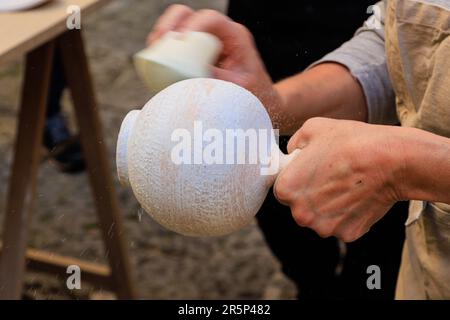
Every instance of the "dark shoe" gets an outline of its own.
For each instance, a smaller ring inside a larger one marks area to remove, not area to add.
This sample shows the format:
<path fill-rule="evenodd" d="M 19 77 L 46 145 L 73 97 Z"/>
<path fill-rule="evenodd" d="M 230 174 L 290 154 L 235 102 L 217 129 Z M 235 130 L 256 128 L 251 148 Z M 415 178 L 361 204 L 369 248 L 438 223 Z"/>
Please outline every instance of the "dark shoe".
<path fill-rule="evenodd" d="M 79 173 L 85 170 L 85 163 L 80 142 L 78 138 L 71 135 L 67 127 L 65 120 L 61 114 L 57 114 L 47 118 L 44 131 L 44 146 L 48 149 L 50 158 L 56 162 L 60 170 L 63 172 L 72 174 Z"/>

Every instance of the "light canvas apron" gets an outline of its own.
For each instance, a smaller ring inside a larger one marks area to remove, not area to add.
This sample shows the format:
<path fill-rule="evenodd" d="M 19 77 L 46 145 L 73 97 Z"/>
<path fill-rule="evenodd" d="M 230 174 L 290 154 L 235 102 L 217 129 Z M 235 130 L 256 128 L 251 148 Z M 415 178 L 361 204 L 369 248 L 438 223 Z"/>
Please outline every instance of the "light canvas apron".
<path fill-rule="evenodd" d="M 390 0 L 387 7 L 386 18 L 386 50 L 389 70 L 396 94 L 398 115 L 402 125 L 422 129 L 450 138 L 450 11 L 438 5 L 434 5 L 412 0 Z M 396 299 L 450 299 L 450 205 L 446 204 L 417 201 L 411 201 L 409 215 L 406 228 L 406 236 L 396 294 Z"/>

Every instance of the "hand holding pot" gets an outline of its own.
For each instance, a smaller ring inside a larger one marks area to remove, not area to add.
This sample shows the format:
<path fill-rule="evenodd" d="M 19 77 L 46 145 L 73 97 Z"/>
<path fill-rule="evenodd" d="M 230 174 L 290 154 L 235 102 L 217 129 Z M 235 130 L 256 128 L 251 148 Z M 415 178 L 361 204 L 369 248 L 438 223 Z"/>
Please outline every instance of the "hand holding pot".
<path fill-rule="evenodd" d="M 402 132 L 399 127 L 370 125 L 361 122 L 320 118 L 311 118 L 303 126 L 289 141 L 288 150 L 301 149 L 301 156 L 296 158 L 278 177 L 274 187 L 275 194 L 279 201 L 290 206 L 294 218 L 299 225 L 312 228 L 322 237 L 335 236 L 347 242 L 355 240 L 367 232 L 371 226 L 383 216 L 395 202 L 401 200 L 400 191 L 397 187 L 400 181 L 404 181 L 401 175 L 403 164 L 401 143 L 397 133 Z"/>

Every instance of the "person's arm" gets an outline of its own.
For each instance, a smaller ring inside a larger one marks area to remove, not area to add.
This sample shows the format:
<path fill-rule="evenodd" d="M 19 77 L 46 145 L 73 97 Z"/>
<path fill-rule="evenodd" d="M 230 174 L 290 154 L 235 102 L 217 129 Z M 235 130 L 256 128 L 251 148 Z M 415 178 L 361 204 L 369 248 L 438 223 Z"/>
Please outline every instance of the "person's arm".
<path fill-rule="evenodd" d="M 290 207 L 295 220 L 299 225 L 311 228 L 324 237 L 335 236 L 347 242 L 355 240 L 365 234 L 389 209 L 395 202 L 403 200 L 419 200 L 450 203 L 450 139 L 415 128 L 367 124 L 358 121 L 338 120 L 326 118 L 313 118 L 306 121 L 289 141 L 288 150 L 301 149 L 300 153 L 278 176 L 274 186 L 274 192 L 278 200 Z"/>
<path fill-rule="evenodd" d="M 172 29 L 210 32 L 221 39 L 224 46 L 220 61 L 212 69 L 216 78 L 233 82 L 250 90 L 263 102 L 275 124 L 288 133 L 300 128 L 289 141 L 288 150 L 301 149 L 300 153 L 278 176 L 274 186 L 274 192 L 280 201 L 290 206 L 293 216 L 299 225 L 308 226 L 324 237 L 334 235 L 346 241 L 353 241 L 368 231 L 370 227 L 380 219 L 396 201 L 409 199 L 434 201 L 450 203 L 450 140 L 418 129 L 369 124 L 357 121 L 310 117 L 321 115 L 330 117 L 366 120 L 370 123 L 391 123 L 396 121 L 394 99 L 385 62 L 382 31 L 364 28 L 355 37 L 305 72 L 274 85 L 267 74 L 247 29 L 218 13 L 210 10 L 194 12 L 182 7 L 171 7 L 157 24 L 150 38 L 154 41 L 163 33 Z"/>
<path fill-rule="evenodd" d="M 365 98 L 364 92 L 359 82 L 344 65 L 331 62 L 325 62 L 314 67 L 304 72 L 279 82 L 275 84 L 275 88 L 279 95 L 281 103 L 277 105 L 269 105 L 267 108 L 273 120 L 281 119 L 276 122 L 281 134 L 292 134 L 299 129 L 304 122 L 313 117 L 326 117 L 338 119 L 347 119 L 352 120 L 367 121 L 368 108 Z M 277 115 L 283 113 L 283 117 Z"/>
<path fill-rule="evenodd" d="M 286 131 L 295 131 L 298 126 L 310 118 L 318 116 L 363 121 L 378 124 L 393 124 L 398 123 L 395 106 L 395 99 L 387 67 L 384 38 L 384 21 L 385 7 L 384 2 L 380 1 L 373 8 L 374 13 L 356 33 L 354 37 L 337 49 L 316 62 L 305 71 L 279 82 L 275 86 L 283 102 L 279 107 L 285 113 L 289 113 L 296 123 Z M 286 124 L 282 124 L 283 129 L 286 129 Z"/>
<path fill-rule="evenodd" d="M 401 152 L 403 153 L 404 165 L 403 175 L 399 182 L 399 190 L 402 200 L 420 200 L 446 203 L 450 204 L 450 139 L 423 130 L 412 128 L 402 128 L 402 143 Z"/>
<path fill-rule="evenodd" d="M 209 32 L 217 36 L 223 42 L 223 52 L 216 66 L 212 67 L 214 77 L 236 83 L 253 92 L 263 103 L 270 115 L 275 127 L 279 129 L 281 134 L 292 134 L 309 118 L 318 116 L 365 121 L 376 123 L 387 122 L 386 119 L 395 118 L 395 108 L 393 104 L 393 95 L 386 66 L 384 47 L 383 15 L 385 6 L 379 2 L 381 16 L 373 15 L 371 25 L 380 26 L 377 30 L 367 24 L 356 32 L 355 37 L 338 49 L 317 62 L 315 66 L 304 72 L 282 81 L 274 85 L 268 75 L 256 49 L 250 32 L 243 26 L 234 22 L 220 13 L 210 10 L 194 11 L 186 6 L 176 5 L 170 6 L 158 20 L 148 38 L 149 44 L 157 40 L 161 35 L 170 30 L 188 30 Z"/>

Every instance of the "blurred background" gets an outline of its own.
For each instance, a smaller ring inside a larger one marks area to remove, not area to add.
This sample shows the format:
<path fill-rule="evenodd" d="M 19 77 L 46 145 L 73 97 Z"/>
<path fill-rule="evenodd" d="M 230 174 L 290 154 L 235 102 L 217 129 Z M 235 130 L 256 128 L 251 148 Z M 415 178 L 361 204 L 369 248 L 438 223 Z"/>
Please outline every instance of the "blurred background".
<path fill-rule="evenodd" d="M 229 236 L 216 238 L 187 238 L 165 230 L 149 218 L 140 208 L 131 191 L 120 186 L 116 178 L 117 190 L 124 213 L 130 253 L 141 298 L 160 299 L 286 299 L 295 298 L 295 289 L 291 282 L 284 277 L 277 262 L 268 249 L 259 230 L 255 224 Z M 115 158 L 115 145 L 120 124 L 124 116 L 130 109 L 142 106 L 152 96 L 138 78 L 132 65 L 131 56 L 145 46 L 145 39 L 155 20 L 172 1 L 156 0 L 123 0 L 111 2 L 87 17 L 82 17 L 82 27 L 104 128 L 104 134 L 112 165 Z M 75 175 L 62 174 L 50 161 L 40 166 L 38 183 L 37 208 L 33 215 L 30 233 L 30 246 L 97 262 L 106 262 L 101 236 L 86 173 Z M 0 65 L 0 161 L 0 224 L 3 220 L 8 178 L 10 173 L 23 69 L 23 60 Z M 104 299 L 115 298 L 112 293 L 93 289 L 83 282 L 82 290 L 67 290 L 65 279 L 27 271 L 24 295 L 25 299 Z M 227 0 L 186 0 L 175 2 L 186 4 L 195 8 L 211 8 L 223 11 L 227 8 Z M 67 92 L 63 96 L 64 115 L 72 128 L 76 132 L 71 101 Z"/>

